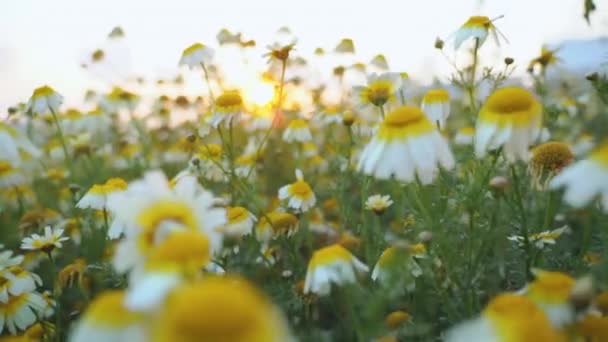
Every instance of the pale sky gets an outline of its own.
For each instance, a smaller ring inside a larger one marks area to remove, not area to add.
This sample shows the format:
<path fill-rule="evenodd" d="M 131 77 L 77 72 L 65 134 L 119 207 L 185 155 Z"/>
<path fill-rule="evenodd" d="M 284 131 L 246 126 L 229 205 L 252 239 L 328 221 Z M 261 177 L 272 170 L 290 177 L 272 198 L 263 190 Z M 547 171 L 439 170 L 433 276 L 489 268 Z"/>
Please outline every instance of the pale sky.
<path fill-rule="evenodd" d="M 138 0 L 2 0 L 0 7 L 0 111 L 4 111 L 8 105 L 27 100 L 34 88 L 47 83 L 66 96 L 67 101 L 79 99 L 87 87 L 98 85 L 79 65 L 84 55 L 101 44 L 113 26 L 121 25 L 126 33 L 134 71 L 152 77 L 175 70 L 182 49 L 197 41 L 213 46 L 217 45 L 215 36 L 219 29 L 225 27 L 233 31 L 242 31 L 246 38 L 255 39 L 260 48 L 270 43 L 279 27 L 287 25 L 298 38 L 298 53 L 309 57 L 317 45 L 330 50 L 343 36 L 354 39 L 360 61 L 367 61 L 377 53 L 385 53 L 393 71 L 407 71 L 415 78 L 428 81 L 435 75 L 446 77 L 450 68 L 432 47 L 436 36 L 448 37 L 471 15 L 506 16 L 495 23 L 510 41 L 497 49 L 484 46 L 493 58 L 512 56 L 523 65 L 538 53 L 543 43 L 554 43 L 566 39 L 585 39 L 608 35 L 608 0 L 596 0 L 599 10 L 592 18 L 592 25 L 588 26 L 581 16 L 583 0 L 297 0 L 174 0 L 170 1 Z"/>

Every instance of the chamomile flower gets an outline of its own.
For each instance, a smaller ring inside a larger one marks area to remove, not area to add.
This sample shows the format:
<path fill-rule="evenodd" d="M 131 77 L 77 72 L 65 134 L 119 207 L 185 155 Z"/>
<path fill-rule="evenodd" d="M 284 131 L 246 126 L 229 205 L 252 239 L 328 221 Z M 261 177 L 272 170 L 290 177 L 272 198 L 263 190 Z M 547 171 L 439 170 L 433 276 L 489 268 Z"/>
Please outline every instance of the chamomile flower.
<path fill-rule="evenodd" d="M 486 40 L 489 34 L 492 34 L 497 44 L 499 44 L 498 34 L 499 32 L 493 22 L 503 16 L 491 20 L 488 16 L 472 16 L 458 29 L 454 35 L 454 45 L 455 49 L 459 49 L 464 42 L 470 39 L 478 40 L 477 41 L 478 48 L 482 46 Z"/>
<path fill-rule="evenodd" d="M 355 48 L 353 40 L 349 38 L 343 38 L 336 46 L 334 49 L 334 52 L 339 53 L 353 53 L 355 52 Z"/>
<path fill-rule="evenodd" d="M 500 342 L 517 341 L 522 342 L 545 341 L 566 341 L 552 327 L 549 320 L 541 309 L 530 299 L 516 294 L 505 293 L 498 295 L 491 300 L 479 317 L 460 324 L 449 330 L 445 338 L 445 342 Z"/>
<path fill-rule="evenodd" d="M 182 55 L 179 61 L 179 65 L 187 65 L 190 69 L 194 68 L 199 67 L 204 64 L 207 65 L 211 63 L 215 53 L 213 49 L 201 43 L 195 43 L 183 50 Z"/>
<path fill-rule="evenodd" d="M 27 270 L 18 265 L 14 265 L 9 268 L 4 270 L 0 270 L 0 280 L 3 280 L 3 284 L 0 287 L 0 301 L 5 303 L 10 300 L 10 296 L 16 296 L 35 291 L 36 287 L 42 285 L 42 280 L 38 275 Z"/>
<path fill-rule="evenodd" d="M 536 279 L 525 287 L 521 292 L 537 304 L 543 310 L 554 327 L 561 328 L 573 323 L 575 316 L 575 310 L 570 300 L 572 292 L 576 283 L 575 279 L 564 273 L 559 272 L 539 271 L 535 271 Z"/>
<path fill-rule="evenodd" d="M 316 201 L 315 195 L 309 184 L 304 179 L 302 171 L 297 168 L 295 172 L 296 176 L 296 182 L 282 187 L 278 190 L 278 196 L 280 200 L 288 200 L 288 207 L 299 211 L 306 212 L 315 205 Z"/>
<path fill-rule="evenodd" d="M 289 236 L 295 233 L 298 228 L 298 218 L 294 215 L 290 213 L 278 211 L 274 211 L 266 214 L 261 217 L 255 228 L 257 239 L 266 243 L 276 236 Z"/>
<path fill-rule="evenodd" d="M 185 281 L 199 278 L 202 274 L 202 270 L 210 263 L 209 241 L 203 232 L 186 230 L 184 231 L 176 231 L 169 234 L 166 239 L 153 248 L 150 253 L 143 270 L 137 270 L 131 273 L 130 284 L 125 300 L 125 304 L 128 309 L 139 311 L 151 311 L 159 307 L 169 292 L 174 288 Z"/>
<path fill-rule="evenodd" d="M 249 211 L 243 207 L 235 206 L 237 207 L 227 207 L 226 209 L 227 223 L 222 227 L 217 229 L 220 231 L 226 236 L 234 237 L 238 237 L 246 235 L 251 233 L 254 226 L 258 219 Z"/>
<path fill-rule="evenodd" d="M 106 341 L 129 342 L 148 341 L 143 324 L 145 317 L 142 313 L 139 313 L 128 310 L 125 306 L 125 292 L 120 290 L 108 290 L 100 294 L 90 303 L 82 317 L 76 324 L 76 327 L 70 336 L 70 341 L 75 342 L 101 342 Z"/>
<path fill-rule="evenodd" d="M 26 112 L 30 112 L 34 114 L 44 115 L 50 112 L 57 113 L 59 112 L 59 108 L 63 101 L 63 97 L 52 88 L 47 85 L 40 87 L 35 89 L 26 106 Z"/>
<path fill-rule="evenodd" d="M 382 70 L 388 70 L 389 68 L 389 66 L 385 56 L 382 54 L 376 54 L 378 55 L 374 56 L 370 62 L 370 65 L 372 65 Z"/>
<path fill-rule="evenodd" d="M 553 230 L 540 232 L 529 235 L 528 240 L 532 243 L 539 249 L 543 249 L 547 245 L 555 245 L 557 240 L 565 233 L 570 233 L 570 229 L 568 226 L 564 226 Z M 523 247 L 525 242 L 524 236 L 514 235 L 507 238 L 511 241 L 517 242 L 520 247 Z"/>
<path fill-rule="evenodd" d="M 223 121 L 227 127 L 234 120 L 239 120 L 244 109 L 243 104 L 243 100 L 239 92 L 235 91 L 226 91 L 216 98 L 211 116 L 207 118 L 210 125 L 215 128 L 218 128 Z"/>
<path fill-rule="evenodd" d="M 0 160 L 0 188 L 4 189 L 7 188 L 18 186 L 25 184 L 26 179 L 21 170 L 20 170 L 9 161 L 7 160 Z"/>
<path fill-rule="evenodd" d="M 458 131 L 454 137 L 454 143 L 457 145 L 472 145 L 474 140 L 475 132 L 475 128 L 468 126 L 467 126 L 458 130 Z"/>
<path fill-rule="evenodd" d="M 85 209 L 86 208 L 101 210 L 105 210 L 108 206 L 108 199 L 112 194 L 116 194 L 125 191 L 127 188 L 127 182 L 120 178 L 110 178 L 103 184 L 97 184 L 93 185 L 81 199 L 77 202 L 76 207 Z"/>
<path fill-rule="evenodd" d="M 390 195 L 384 195 L 376 194 L 368 197 L 365 203 L 365 209 L 370 210 L 379 215 L 381 214 L 389 207 L 393 204 Z"/>
<path fill-rule="evenodd" d="M 608 143 L 603 143 L 591 153 L 588 158 L 577 162 L 565 168 L 556 176 L 551 181 L 549 185 L 550 189 L 566 188 L 564 195 L 564 200 L 571 205 L 575 207 L 583 207 L 593 200 L 598 195 L 605 211 L 608 211 Z"/>
<path fill-rule="evenodd" d="M 223 277 L 211 277 L 176 288 L 159 311 L 158 317 L 153 323 L 154 328 L 152 332 L 154 341 L 162 342 L 177 341 L 225 341 L 242 342 L 257 341 L 280 342 L 291 340 L 286 321 L 280 312 L 264 294 L 243 279 L 230 276 Z"/>
<path fill-rule="evenodd" d="M 580 157 L 585 155 L 589 152 L 595 147 L 595 143 L 594 138 L 591 134 L 583 133 L 573 144 L 572 149 L 575 155 Z"/>
<path fill-rule="evenodd" d="M 69 240 L 69 238 L 62 236 L 64 231 L 63 229 L 54 228 L 54 229 L 47 225 L 44 229 L 44 235 L 33 234 L 29 237 L 23 238 L 21 245 L 21 249 L 26 250 L 38 250 L 42 251 L 49 252 L 57 248 L 62 248 L 63 242 Z"/>
<path fill-rule="evenodd" d="M 37 317 L 42 317 L 44 312 L 49 307 L 41 295 L 35 292 L 29 292 L 18 295 L 9 297 L 8 301 L 4 302 L 0 302 L 0 334 L 6 331 L 12 335 L 16 335 L 18 331 L 22 331 L 26 329 L 37 321 Z"/>
<path fill-rule="evenodd" d="M 284 141 L 289 142 L 295 142 L 293 141 L 302 142 L 307 142 L 312 140 L 312 136 L 310 131 L 309 126 L 307 121 L 303 119 L 295 119 L 290 121 L 288 125 L 284 131 L 282 137 Z"/>
<path fill-rule="evenodd" d="M 434 124 L 430 122 L 421 110 L 415 107 L 403 106 L 395 109 L 387 114 L 374 136 L 362 152 L 357 167 L 359 171 L 379 179 L 388 179 L 394 176 L 398 181 L 409 182 L 414 181 L 416 177 L 424 184 L 430 184 L 437 176 L 439 165 L 447 170 L 454 167 L 455 162 L 449 147 L 443 136 L 439 133 Z"/>
<path fill-rule="evenodd" d="M 386 284 L 391 284 L 401 276 L 408 291 L 415 291 L 416 283 L 416 278 L 420 277 L 424 272 L 416 260 L 416 258 L 424 258 L 426 255 L 426 247 L 423 243 L 406 247 L 402 246 L 393 246 L 389 247 L 383 251 L 378 261 L 372 270 L 371 279 Z"/>
<path fill-rule="evenodd" d="M 520 160 L 527 161 L 529 157 L 528 147 L 536 141 L 542 129 L 542 106 L 530 91 L 517 87 L 505 87 L 497 90 L 489 96 L 480 111 L 475 130 L 475 152 L 478 158 L 483 158 L 489 150 L 495 150 L 502 147 L 505 157 L 510 161 Z"/>
<path fill-rule="evenodd" d="M 330 246 L 322 248 L 314 252 L 308 265 L 304 287 L 304 293 L 313 293 L 322 296 L 329 295 L 331 291 L 331 285 L 334 284 L 339 286 L 345 284 L 356 282 L 356 273 L 365 273 L 369 271 L 369 268 L 355 257 L 346 249 L 339 244 L 335 244 Z"/>
<path fill-rule="evenodd" d="M 206 234 L 210 242 L 210 254 L 221 249 L 222 235 L 215 230 L 226 222 L 224 209 L 215 207 L 215 200 L 212 194 L 204 190 L 193 176 L 185 175 L 172 187 L 162 172 L 158 171 L 152 171 L 145 174 L 143 179 L 131 182 L 125 192 L 114 195 L 109 209 L 115 214 L 117 219 L 128 227 L 125 239 L 119 242 L 114 259 L 114 265 L 119 272 L 125 272 L 135 267 L 143 267 L 147 261 L 155 247 L 168 238 L 172 232 L 181 231 L 200 231 Z"/>
<path fill-rule="evenodd" d="M 421 108 L 431 122 L 436 123 L 440 129 L 445 129 L 446 121 L 450 113 L 450 97 L 448 91 L 444 89 L 432 89 L 426 92 L 422 100 Z"/>
<path fill-rule="evenodd" d="M 18 165 L 22 160 L 22 153 L 25 152 L 35 158 L 39 157 L 41 154 L 40 150 L 27 138 L 27 136 L 13 127 L 0 122 L 0 159 L 6 160 L 15 165 Z"/>
<path fill-rule="evenodd" d="M 320 115 L 314 118 L 324 125 L 329 125 L 333 123 L 339 124 L 343 122 L 343 112 L 339 106 L 328 106 L 318 114 Z"/>
<path fill-rule="evenodd" d="M 574 155 L 569 145 L 561 142 L 549 142 L 536 146 L 531 152 L 532 155 L 530 160 L 529 169 L 533 179 L 541 189 L 544 188 L 543 184 L 544 184 L 563 169 L 572 163 L 574 159 Z"/>
<path fill-rule="evenodd" d="M 383 74 L 370 74 L 368 77 L 366 86 L 355 86 L 353 89 L 353 94 L 355 101 L 355 103 L 359 109 L 366 109 L 383 106 L 387 103 L 395 102 L 396 98 L 396 94 L 401 86 L 401 77 L 395 73 L 385 73 Z"/>

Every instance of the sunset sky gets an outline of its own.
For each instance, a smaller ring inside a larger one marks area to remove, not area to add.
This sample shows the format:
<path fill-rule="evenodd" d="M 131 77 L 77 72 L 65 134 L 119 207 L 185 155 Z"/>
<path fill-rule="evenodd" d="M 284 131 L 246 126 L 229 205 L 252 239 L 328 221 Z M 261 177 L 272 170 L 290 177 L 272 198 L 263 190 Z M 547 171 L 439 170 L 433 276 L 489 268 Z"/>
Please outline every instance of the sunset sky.
<path fill-rule="evenodd" d="M 298 53 L 306 57 L 318 46 L 330 49 L 344 36 L 354 39 L 360 61 L 367 61 L 377 53 L 385 53 L 392 69 L 408 71 L 415 78 L 426 82 L 436 75 L 446 75 L 449 67 L 432 47 L 436 36 L 448 37 L 472 14 L 482 14 L 492 17 L 504 15 L 496 24 L 510 41 L 499 48 L 487 47 L 486 55 L 498 59 L 508 55 L 523 63 L 538 53 L 543 43 L 555 43 L 567 39 L 595 38 L 608 33 L 608 2 L 598 1 L 599 8 L 590 27 L 581 17 L 583 0 L 377 0 L 373 1 L 351 0 L 310 0 L 306 1 L 272 0 L 223 0 L 219 1 L 197 0 L 154 1 L 131 0 L 78 1 L 74 0 L 21 0 L 3 2 L 0 13 L 0 111 L 18 101 L 27 100 L 33 88 L 47 83 L 66 96 L 66 100 L 80 99 L 85 88 L 98 85 L 79 65 L 85 55 L 101 44 L 112 27 L 119 25 L 124 28 L 131 53 L 132 67 L 135 72 L 150 76 L 167 74 L 175 70 L 181 50 L 196 41 L 216 46 L 215 36 L 219 29 L 225 27 L 256 40 L 260 49 L 271 42 L 278 27 L 287 25 L 298 38 Z"/>

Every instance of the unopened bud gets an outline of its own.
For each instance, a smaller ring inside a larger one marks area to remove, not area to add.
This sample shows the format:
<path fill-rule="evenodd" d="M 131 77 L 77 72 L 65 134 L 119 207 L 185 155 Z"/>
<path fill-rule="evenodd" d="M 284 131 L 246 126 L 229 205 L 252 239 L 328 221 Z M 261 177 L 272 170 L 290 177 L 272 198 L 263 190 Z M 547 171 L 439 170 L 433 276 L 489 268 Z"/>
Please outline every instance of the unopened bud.
<path fill-rule="evenodd" d="M 343 124 L 348 127 L 352 126 L 355 120 L 355 117 L 352 111 L 348 110 L 347 110 L 343 112 L 342 120 Z"/>
<path fill-rule="evenodd" d="M 594 294 L 594 289 L 593 280 L 591 276 L 586 276 L 581 278 L 577 279 L 571 291 L 570 296 L 570 300 L 573 304 L 575 308 L 580 309 L 586 308 L 589 304 L 593 298 Z"/>
<path fill-rule="evenodd" d="M 192 134 L 187 137 L 188 142 L 192 143 L 195 142 L 196 138 L 197 138 L 196 135 Z"/>
<path fill-rule="evenodd" d="M 596 72 L 594 72 L 592 73 L 588 74 L 584 77 L 589 81 L 597 81 L 599 77 L 598 73 Z"/>
<path fill-rule="evenodd" d="M 437 37 L 434 44 L 434 47 L 439 50 L 442 50 L 444 46 L 444 41 Z"/>
<path fill-rule="evenodd" d="M 489 186 L 494 190 L 503 190 L 507 187 L 509 186 L 509 181 L 506 177 L 500 176 L 494 176 L 489 182 Z"/>
<path fill-rule="evenodd" d="M 73 195 L 76 195 L 81 188 L 80 185 L 73 183 L 72 183 L 68 185 L 68 187 L 70 191 Z"/>
<path fill-rule="evenodd" d="M 418 240 L 423 243 L 427 243 L 431 241 L 433 237 L 433 236 L 432 232 L 428 231 L 423 231 L 418 234 Z"/>
<path fill-rule="evenodd" d="M 514 63 L 514 59 L 510 57 L 506 57 L 504 60 L 504 62 L 506 65 L 510 65 Z"/>

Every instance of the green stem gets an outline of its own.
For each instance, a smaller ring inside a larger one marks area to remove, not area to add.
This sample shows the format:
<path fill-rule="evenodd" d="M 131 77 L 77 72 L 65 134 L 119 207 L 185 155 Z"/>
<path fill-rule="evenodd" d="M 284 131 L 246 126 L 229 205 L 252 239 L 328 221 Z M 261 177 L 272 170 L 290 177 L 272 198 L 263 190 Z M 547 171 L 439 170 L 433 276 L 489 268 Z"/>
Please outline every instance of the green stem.
<path fill-rule="evenodd" d="M 57 134 L 61 144 L 64 153 L 64 157 L 66 165 L 66 166 L 72 175 L 73 178 L 72 166 L 72 162 L 68 151 L 67 146 L 63 132 L 56 113 L 52 107 L 48 105 L 48 107 L 50 111 L 54 122 L 57 128 Z"/>
<path fill-rule="evenodd" d="M 531 245 L 529 239 L 529 235 L 527 218 L 527 214 L 524 205 L 524 201 L 523 196 L 521 192 L 520 185 L 520 180 L 517 173 L 515 165 L 511 165 L 511 172 L 514 184 L 513 185 L 514 190 L 516 199 L 516 204 L 518 208 L 520 214 L 521 226 L 521 234 L 524 240 L 524 250 L 526 255 L 525 266 L 525 273 L 527 278 L 530 274 L 531 264 L 532 257 L 531 252 Z"/>
<path fill-rule="evenodd" d="M 215 98 L 212 89 L 209 74 L 207 68 L 203 62 L 201 62 L 202 70 L 203 68 L 205 80 L 208 88 L 209 96 L 213 105 L 215 102 Z"/>
<path fill-rule="evenodd" d="M 473 51 L 473 63 L 471 69 L 471 76 L 467 87 L 472 115 L 476 114 L 477 107 L 475 98 L 476 78 L 476 74 L 478 61 L 479 39 L 475 37 L 475 43 Z"/>

